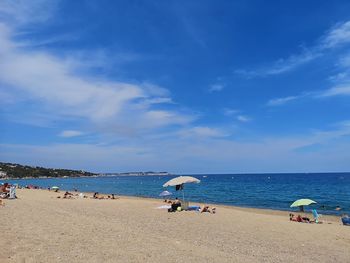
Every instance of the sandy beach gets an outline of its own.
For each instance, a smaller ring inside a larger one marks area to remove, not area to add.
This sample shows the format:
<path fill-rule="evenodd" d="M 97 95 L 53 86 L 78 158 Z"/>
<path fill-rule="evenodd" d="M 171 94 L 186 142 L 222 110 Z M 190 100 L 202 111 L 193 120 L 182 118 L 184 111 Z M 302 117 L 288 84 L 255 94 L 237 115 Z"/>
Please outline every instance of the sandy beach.
<path fill-rule="evenodd" d="M 0 249 L 0 262 L 202 262 L 350 262 L 350 227 L 342 226 L 338 217 L 324 217 L 324 224 L 311 224 L 290 222 L 287 212 L 251 209 L 217 206 L 217 213 L 213 214 L 188 211 L 169 213 L 165 210 L 156 208 L 164 204 L 161 200 L 122 197 L 116 200 L 74 199 L 57 199 L 64 193 L 56 193 L 45 190 L 32 190 L 22 189 L 17 191 L 18 200 L 5 200 L 5 206 L 0 207 L 1 230 Z"/>

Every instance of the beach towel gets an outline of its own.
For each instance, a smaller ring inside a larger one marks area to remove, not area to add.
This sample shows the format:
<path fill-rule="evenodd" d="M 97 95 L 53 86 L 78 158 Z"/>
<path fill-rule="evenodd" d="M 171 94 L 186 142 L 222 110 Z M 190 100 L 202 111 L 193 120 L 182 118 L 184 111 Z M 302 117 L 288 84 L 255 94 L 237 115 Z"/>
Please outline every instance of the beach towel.
<path fill-rule="evenodd" d="M 163 205 L 161 206 L 155 208 L 157 209 L 169 209 L 172 207 L 169 205 Z"/>
<path fill-rule="evenodd" d="M 199 211 L 200 210 L 200 206 L 198 206 L 192 205 L 194 206 L 189 206 L 187 210 L 192 211 Z"/>

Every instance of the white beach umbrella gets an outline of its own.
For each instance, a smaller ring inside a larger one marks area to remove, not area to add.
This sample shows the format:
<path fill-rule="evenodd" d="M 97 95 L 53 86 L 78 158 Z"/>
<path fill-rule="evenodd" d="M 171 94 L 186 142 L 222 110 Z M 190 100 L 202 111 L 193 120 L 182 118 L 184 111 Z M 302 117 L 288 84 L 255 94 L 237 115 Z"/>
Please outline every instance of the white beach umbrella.
<path fill-rule="evenodd" d="M 187 183 L 200 183 L 200 180 L 196 178 L 189 176 L 180 176 L 175 178 L 174 178 L 170 180 L 163 185 L 163 187 L 174 186 L 181 185 L 182 187 L 181 186 L 183 196 L 183 200 L 184 200 L 184 196 L 183 185 Z"/>
<path fill-rule="evenodd" d="M 174 178 L 170 180 L 163 185 L 163 187 L 173 186 L 180 185 L 187 183 L 200 183 L 200 180 L 196 178 L 189 176 L 181 176 Z"/>

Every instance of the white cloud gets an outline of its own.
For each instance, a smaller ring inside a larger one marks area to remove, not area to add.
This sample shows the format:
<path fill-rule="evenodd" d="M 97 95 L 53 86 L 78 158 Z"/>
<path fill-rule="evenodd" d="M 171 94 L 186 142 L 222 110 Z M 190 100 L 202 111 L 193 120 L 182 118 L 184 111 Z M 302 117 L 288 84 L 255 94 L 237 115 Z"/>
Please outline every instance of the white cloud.
<path fill-rule="evenodd" d="M 67 138 L 74 137 L 78 136 L 83 135 L 83 132 L 75 130 L 66 130 L 62 131 L 59 135 L 61 137 Z"/>
<path fill-rule="evenodd" d="M 237 74 L 239 74 L 248 78 L 265 76 L 278 75 L 284 73 L 289 72 L 324 55 L 330 49 L 338 47 L 350 43 L 350 21 L 345 21 L 347 22 L 337 24 L 322 36 L 320 41 L 315 45 L 308 49 L 303 49 L 300 53 L 292 55 L 286 58 L 282 58 L 268 66 L 252 70 L 239 69 L 234 72 Z"/>
<path fill-rule="evenodd" d="M 167 97 L 160 97 L 156 98 L 146 99 L 145 102 L 147 104 L 172 104 L 174 103 L 171 98 Z"/>
<path fill-rule="evenodd" d="M 0 18 L 8 21 L 16 25 L 27 25 L 32 23 L 45 22 L 51 18 L 53 11 L 57 8 L 58 0 L 52 0 L 48 1 L 44 0 L 29 0 L 31 1 L 23 0 L 2 0 L 0 3 Z"/>
<path fill-rule="evenodd" d="M 243 115 L 238 115 L 237 118 L 238 121 L 243 122 L 250 122 L 251 120 L 252 119 L 247 116 Z"/>
<path fill-rule="evenodd" d="M 339 23 L 329 30 L 322 39 L 321 47 L 324 48 L 331 48 L 338 47 L 338 46 L 350 43 L 350 21 L 347 21 L 343 23 Z"/>
<path fill-rule="evenodd" d="M 343 86 L 339 86 L 333 87 L 320 93 L 319 97 L 324 97 L 339 96 L 343 95 L 344 96 L 350 96 L 350 85 L 345 85 Z"/>
<path fill-rule="evenodd" d="M 250 122 L 252 119 L 249 117 L 245 115 L 240 114 L 241 112 L 240 110 L 225 108 L 223 111 L 224 115 L 231 117 L 233 116 L 237 120 L 241 122 Z"/>
<path fill-rule="evenodd" d="M 289 97 L 278 98 L 272 99 L 267 102 L 267 106 L 278 106 L 283 105 L 291 101 L 295 100 L 299 98 L 299 96 L 287 96 Z"/>
<path fill-rule="evenodd" d="M 113 126 L 123 134 L 128 130 L 133 133 L 168 125 L 181 125 L 190 122 L 195 117 L 175 110 L 153 110 L 152 105 L 157 104 L 172 103 L 172 99 L 168 97 L 169 93 L 166 89 L 149 83 L 132 84 L 128 83 L 97 79 L 78 74 L 80 62 L 73 57 L 63 59 L 42 51 L 34 51 L 27 47 L 22 50 L 20 43 L 12 39 L 13 31 L 4 24 L 0 24 L 0 81 L 3 94 L 15 94 L 19 99 L 23 98 L 34 101 L 40 107 L 40 111 L 51 115 L 81 118 L 88 120 L 96 124 L 99 128 Z"/>
<path fill-rule="evenodd" d="M 253 70 L 235 70 L 235 73 L 243 76 L 248 78 L 277 75 L 291 71 L 302 65 L 303 65 L 321 56 L 321 52 L 313 50 L 304 50 L 304 52 L 300 54 L 295 55 L 291 55 L 291 56 L 285 59 L 282 58 L 275 62 L 270 66 L 257 69 Z"/>
<path fill-rule="evenodd" d="M 235 109 L 225 108 L 223 111 L 224 115 L 229 116 L 235 115 L 239 113 L 240 111 Z"/>
<path fill-rule="evenodd" d="M 302 99 L 300 98 L 316 99 L 332 97 L 337 96 L 350 96 L 350 85 L 346 84 L 336 86 L 328 89 L 310 92 L 305 92 L 297 96 L 290 96 L 281 98 L 277 98 L 269 100 L 266 104 L 268 106 L 281 106 L 286 104 L 292 101 Z"/>
<path fill-rule="evenodd" d="M 224 85 L 220 84 L 214 84 L 210 86 L 209 91 L 211 92 L 215 92 L 222 91 L 224 89 Z"/>
<path fill-rule="evenodd" d="M 183 129 L 179 132 L 180 136 L 185 137 L 195 137 L 193 138 L 200 137 L 225 137 L 230 135 L 226 132 L 220 129 L 216 128 L 212 128 L 204 126 L 195 126 L 195 127 L 184 129 Z"/>

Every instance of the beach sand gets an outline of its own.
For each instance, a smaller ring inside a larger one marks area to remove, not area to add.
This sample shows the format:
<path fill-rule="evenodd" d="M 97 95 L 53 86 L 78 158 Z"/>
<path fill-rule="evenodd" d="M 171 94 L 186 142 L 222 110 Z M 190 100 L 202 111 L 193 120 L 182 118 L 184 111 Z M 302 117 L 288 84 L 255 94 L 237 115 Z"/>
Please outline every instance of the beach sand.
<path fill-rule="evenodd" d="M 0 243 L 0 262 L 154 262 L 350 262 L 350 227 L 342 226 L 338 217 L 325 217 L 325 224 L 311 224 L 290 222 L 287 212 L 217 206 L 217 213 L 213 214 L 188 211 L 171 213 L 155 207 L 165 204 L 160 200 L 122 197 L 116 200 L 71 199 L 61 199 L 55 198 L 60 194 L 43 190 L 32 190 L 22 189 L 17 191 L 18 200 L 5 200 L 5 206 L 0 207 L 1 232 Z"/>

